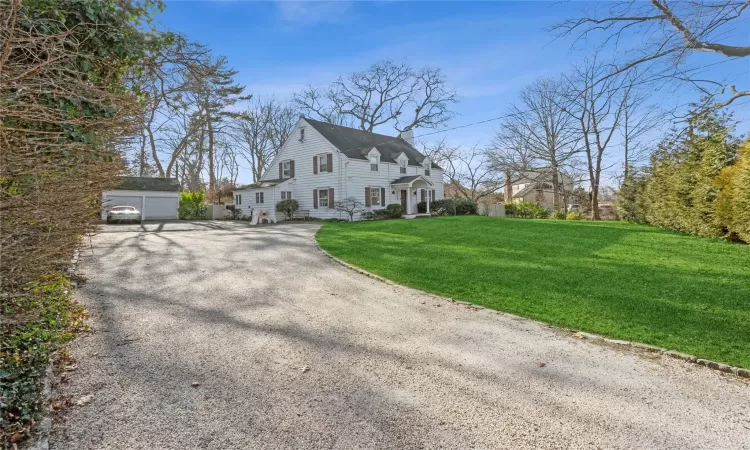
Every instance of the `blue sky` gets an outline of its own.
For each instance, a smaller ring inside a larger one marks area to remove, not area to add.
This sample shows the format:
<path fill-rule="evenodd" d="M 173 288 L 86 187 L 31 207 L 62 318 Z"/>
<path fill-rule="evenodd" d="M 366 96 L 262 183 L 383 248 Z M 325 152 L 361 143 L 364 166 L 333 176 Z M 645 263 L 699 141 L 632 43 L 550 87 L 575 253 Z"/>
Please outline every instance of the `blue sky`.
<path fill-rule="evenodd" d="M 572 51 L 570 40 L 554 40 L 547 28 L 586 6 L 583 2 L 503 1 L 488 2 L 360 1 L 321 2 L 191 1 L 167 1 L 167 7 L 157 20 L 163 27 L 184 33 L 193 40 L 206 44 L 217 54 L 227 56 L 231 65 L 240 71 L 238 82 L 246 85 L 248 93 L 285 99 L 307 84 L 327 84 L 342 74 L 363 69 L 380 59 L 406 60 L 416 67 L 428 65 L 441 68 L 447 76 L 449 86 L 457 90 L 460 100 L 454 109 L 458 114 L 448 126 L 458 126 L 502 115 L 516 98 L 521 88 L 538 77 L 559 75 L 585 56 L 586 48 Z M 497 121 L 431 136 L 430 140 L 445 136 L 450 143 L 468 145 L 488 143 L 497 128 Z M 744 59 L 711 67 L 706 75 L 734 80 L 741 86 L 748 87 L 750 60 Z M 654 92 L 654 102 L 684 104 L 697 97 L 691 92 L 667 93 Z M 709 64 L 726 58 L 716 55 L 700 55 Z M 750 105 L 738 106 L 740 117 L 748 118 Z M 384 134 L 395 134 L 391 129 L 379 129 Z M 740 131 L 745 132 L 749 129 L 746 120 Z M 417 136 L 430 130 L 416 130 Z M 750 36 L 738 36 L 748 41 Z"/>

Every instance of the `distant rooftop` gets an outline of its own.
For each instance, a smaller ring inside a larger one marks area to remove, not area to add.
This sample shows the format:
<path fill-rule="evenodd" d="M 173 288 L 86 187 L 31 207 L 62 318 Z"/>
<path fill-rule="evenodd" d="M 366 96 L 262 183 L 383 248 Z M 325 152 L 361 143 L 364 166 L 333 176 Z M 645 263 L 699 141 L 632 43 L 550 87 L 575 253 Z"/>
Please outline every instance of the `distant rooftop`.
<path fill-rule="evenodd" d="M 152 177 L 119 177 L 119 183 L 118 190 L 152 191 L 178 192 L 182 189 L 176 178 Z"/>

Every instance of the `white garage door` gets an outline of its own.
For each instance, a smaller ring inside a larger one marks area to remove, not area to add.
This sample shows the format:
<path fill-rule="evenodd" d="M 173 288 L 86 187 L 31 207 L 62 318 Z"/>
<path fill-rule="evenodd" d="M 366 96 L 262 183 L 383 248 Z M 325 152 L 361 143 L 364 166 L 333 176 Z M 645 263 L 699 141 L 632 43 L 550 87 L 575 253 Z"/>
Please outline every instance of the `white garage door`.
<path fill-rule="evenodd" d="M 178 209 L 179 199 L 174 197 L 165 197 L 147 196 L 145 200 L 145 210 L 143 215 L 145 219 L 178 219 Z"/>
<path fill-rule="evenodd" d="M 111 207 L 118 206 L 132 206 L 139 210 L 142 208 L 142 196 L 110 196 L 105 202 L 104 209 L 108 211 Z"/>

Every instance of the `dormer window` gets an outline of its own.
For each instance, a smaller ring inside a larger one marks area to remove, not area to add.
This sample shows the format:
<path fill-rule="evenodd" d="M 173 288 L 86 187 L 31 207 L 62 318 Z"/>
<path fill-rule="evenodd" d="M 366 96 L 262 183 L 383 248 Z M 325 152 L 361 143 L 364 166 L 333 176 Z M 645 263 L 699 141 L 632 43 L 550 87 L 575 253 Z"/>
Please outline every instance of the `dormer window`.
<path fill-rule="evenodd" d="M 374 155 L 373 155 L 369 157 L 369 158 L 371 169 L 371 171 L 378 171 L 379 159 L 379 157 Z"/>
<path fill-rule="evenodd" d="M 401 174 L 406 174 L 407 172 L 407 162 L 406 160 L 403 160 L 399 161 L 399 169 Z"/>
<path fill-rule="evenodd" d="M 431 161 L 429 158 L 425 158 L 422 162 L 422 163 L 424 170 L 424 174 L 425 176 L 429 176 L 430 175 Z"/>

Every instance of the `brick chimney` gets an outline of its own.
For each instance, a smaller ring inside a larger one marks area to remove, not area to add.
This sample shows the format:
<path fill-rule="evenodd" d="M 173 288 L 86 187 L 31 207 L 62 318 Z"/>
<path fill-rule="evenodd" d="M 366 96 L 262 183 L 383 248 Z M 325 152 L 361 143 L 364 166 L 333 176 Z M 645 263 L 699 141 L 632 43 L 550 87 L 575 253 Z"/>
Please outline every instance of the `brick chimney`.
<path fill-rule="evenodd" d="M 414 146 L 414 133 L 412 129 L 406 131 L 404 131 L 399 134 L 399 137 L 411 145 Z"/>

